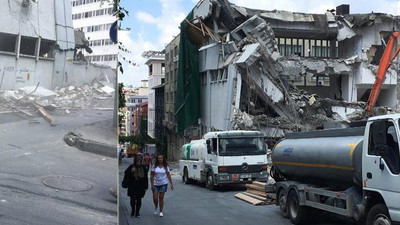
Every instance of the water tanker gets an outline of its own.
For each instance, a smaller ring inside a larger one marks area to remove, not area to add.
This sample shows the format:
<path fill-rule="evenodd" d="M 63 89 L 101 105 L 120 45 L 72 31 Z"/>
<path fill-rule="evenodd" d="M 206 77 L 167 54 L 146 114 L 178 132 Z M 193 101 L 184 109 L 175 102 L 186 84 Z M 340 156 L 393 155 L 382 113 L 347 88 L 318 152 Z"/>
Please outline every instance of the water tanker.
<path fill-rule="evenodd" d="M 362 163 L 362 156 L 363 138 L 365 127 L 352 128 L 333 130 L 326 130 L 311 132 L 297 133 L 287 134 L 285 138 L 276 145 L 272 152 L 273 164 L 273 172 L 280 173 L 276 175 L 294 180 L 323 185 L 349 187 L 355 185 L 362 186 L 362 175 L 361 171 Z"/>
<path fill-rule="evenodd" d="M 277 183 L 272 187 L 267 185 L 266 192 L 274 188 L 277 197 L 276 201 L 280 208 L 281 215 L 289 218 L 293 224 L 302 224 L 311 222 L 310 209 L 314 208 L 343 216 L 350 220 L 362 222 L 367 225 L 373 225 L 382 224 L 389 225 L 400 222 L 400 163 L 399 138 L 400 114 L 394 114 L 369 118 L 362 127 L 305 132 L 286 134 L 286 138 L 277 143 L 272 152 L 272 165 L 270 173 Z"/>

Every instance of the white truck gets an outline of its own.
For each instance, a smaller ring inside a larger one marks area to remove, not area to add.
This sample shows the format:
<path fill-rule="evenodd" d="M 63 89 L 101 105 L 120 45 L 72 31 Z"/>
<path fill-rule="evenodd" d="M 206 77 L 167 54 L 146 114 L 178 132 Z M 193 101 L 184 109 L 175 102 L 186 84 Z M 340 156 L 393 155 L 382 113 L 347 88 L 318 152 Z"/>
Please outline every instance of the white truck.
<path fill-rule="evenodd" d="M 179 161 L 180 173 L 185 184 L 188 184 L 195 180 L 201 183 L 206 183 L 206 186 L 211 190 L 220 185 L 229 184 L 248 183 L 252 181 L 267 181 L 268 177 L 267 152 L 263 133 L 256 131 L 221 131 L 219 132 L 210 132 L 204 135 L 203 139 L 190 141 L 191 143 L 183 145 L 181 149 L 181 160 Z"/>
<path fill-rule="evenodd" d="M 355 127 L 340 129 L 335 129 L 287 134 L 286 138 L 277 143 L 272 151 L 272 165 L 270 173 L 276 182 L 275 191 L 282 216 L 289 217 L 293 224 L 302 224 L 310 222 L 312 209 L 316 209 L 340 215 L 347 220 L 368 225 L 388 225 L 400 223 L 400 155 L 399 151 L 400 123 L 400 114 L 387 115 L 369 118 L 365 123 Z M 267 186 L 266 193 L 272 189 Z"/>

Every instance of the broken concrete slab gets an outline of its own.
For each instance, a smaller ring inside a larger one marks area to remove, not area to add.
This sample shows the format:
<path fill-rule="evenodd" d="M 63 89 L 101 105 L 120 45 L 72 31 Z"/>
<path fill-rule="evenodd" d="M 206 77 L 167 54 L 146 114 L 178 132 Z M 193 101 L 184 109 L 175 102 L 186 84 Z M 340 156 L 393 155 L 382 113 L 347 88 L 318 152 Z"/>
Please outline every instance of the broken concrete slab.
<path fill-rule="evenodd" d="M 64 140 L 69 146 L 73 146 L 83 151 L 85 151 L 109 157 L 116 158 L 117 156 L 116 146 L 111 145 L 104 143 L 97 142 L 92 140 L 84 139 L 81 134 L 76 134 L 73 132 L 69 132 L 64 136 Z"/>
<path fill-rule="evenodd" d="M 48 89 L 42 87 L 32 86 L 25 86 L 27 87 L 20 88 L 18 89 L 26 95 L 30 95 L 45 98 L 52 98 L 56 96 L 56 93 Z"/>
<path fill-rule="evenodd" d="M 34 105 L 38 110 L 43 117 L 52 125 L 50 126 L 55 126 L 57 125 L 57 121 L 48 113 L 47 112 L 43 107 L 35 103 L 34 104 Z"/>
<path fill-rule="evenodd" d="M 254 44 L 250 44 L 243 47 L 244 52 L 242 54 L 239 59 L 236 60 L 235 64 L 239 65 L 240 67 L 245 68 L 251 66 L 261 55 L 257 53 L 257 50 L 260 45 L 261 44 L 256 43 Z"/>
<path fill-rule="evenodd" d="M 100 89 L 100 90 L 110 95 L 111 94 L 116 91 L 115 90 L 115 89 L 109 86 L 105 86 Z"/>

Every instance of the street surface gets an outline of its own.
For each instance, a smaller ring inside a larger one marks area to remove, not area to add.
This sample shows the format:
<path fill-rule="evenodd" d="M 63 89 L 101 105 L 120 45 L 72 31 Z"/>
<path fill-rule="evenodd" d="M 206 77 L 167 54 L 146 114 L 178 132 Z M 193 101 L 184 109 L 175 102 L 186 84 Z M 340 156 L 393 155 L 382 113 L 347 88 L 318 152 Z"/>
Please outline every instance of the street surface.
<path fill-rule="evenodd" d="M 117 159 L 85 152 L 69 146 L 63 141 L 64 135 L 71 131 L 88 130 L 88 126 L 95 126 L 99 129 L 105 129 L 104 121 L 112 122 L 113 115 L 112 111 L 100 111 L 96 110 L 72 111 L 68 115 L 63 111 L 55 111 L 51 113 L 59 123 L 53 128 L 49 123 L 41 117 L 30 119 L 21 114 L 13 113 L 0 115 L 0 225 L 18 225 L 22 224 L 33 225 L 72 225 L 117 224 L 117 200 L 109 192 L 110 187 L 116 190 L 117 184 Z"/>
<path fill-rule="evenodd" d="M 235 198 L 234 194 L 245 190 L 244 186 L 234 187 L 224 187 L 214 191 L 210 191 L 202 185 L 194 184 L 186 185 L 182 183 L 181 178 L 177 173 L 173 173 L 174 190 L 169 189 L 165 196 L 164 217 L 160 217 L 153 214 L 154 206 L 152 202 L 152 193 L 149 189 L 142 201 L 141 218 L 130 217 L 131 210 L 127 190 L 119 187 L 119 225 L 135 224 L 150 225 L 150 224 L 165 225 L 241 225 L 245 224 L 260 225 L 290 225 L 291 221 L 280 216 L 279 207 L 275 205 L 261 206 L 254 206 Z M 337 225 L 345 223 L 333 223 L 329 221 L 329 216 L 323 215 L 315 216 L 317 222 L 312 224 L 327 225 Z M 122 182 L 124 171 L 133 160 L 129 158 L 124 158 L 119 168 L 119 183 Z M 173 172 L 177 170 L 177 165 L 170 165 Z"/>

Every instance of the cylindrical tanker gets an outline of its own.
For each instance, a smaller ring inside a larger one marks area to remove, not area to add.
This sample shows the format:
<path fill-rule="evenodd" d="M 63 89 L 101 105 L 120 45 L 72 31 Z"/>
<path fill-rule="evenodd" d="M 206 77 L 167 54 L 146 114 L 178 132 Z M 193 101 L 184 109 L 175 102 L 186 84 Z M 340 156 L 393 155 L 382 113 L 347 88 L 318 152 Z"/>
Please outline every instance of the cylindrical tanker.
<path fill-rule="evenodd" d="M 181 159 L 195 160 L 204 159 L 206 150 L 206 141 L 203 139 L 199 140 L 193 140 L 189 143 L 182 146 L 181 151 Z"/>
<path fill-rule="evenodd" d="M 350 131 L 342 132 L 347 129 L 320 131 L 307 132 L 289 135 L 284 139 L 274 146 L 272 153 L 273 173 L 275 180 L 284 178 L 303 182 L 307 182 L 322 185 L 352 186 L 357 185 L 361 185 L 362 178 L 361 169 L 362 165 L 363 133 L 363 129 L 357 128 L 348 128 Z"/>

